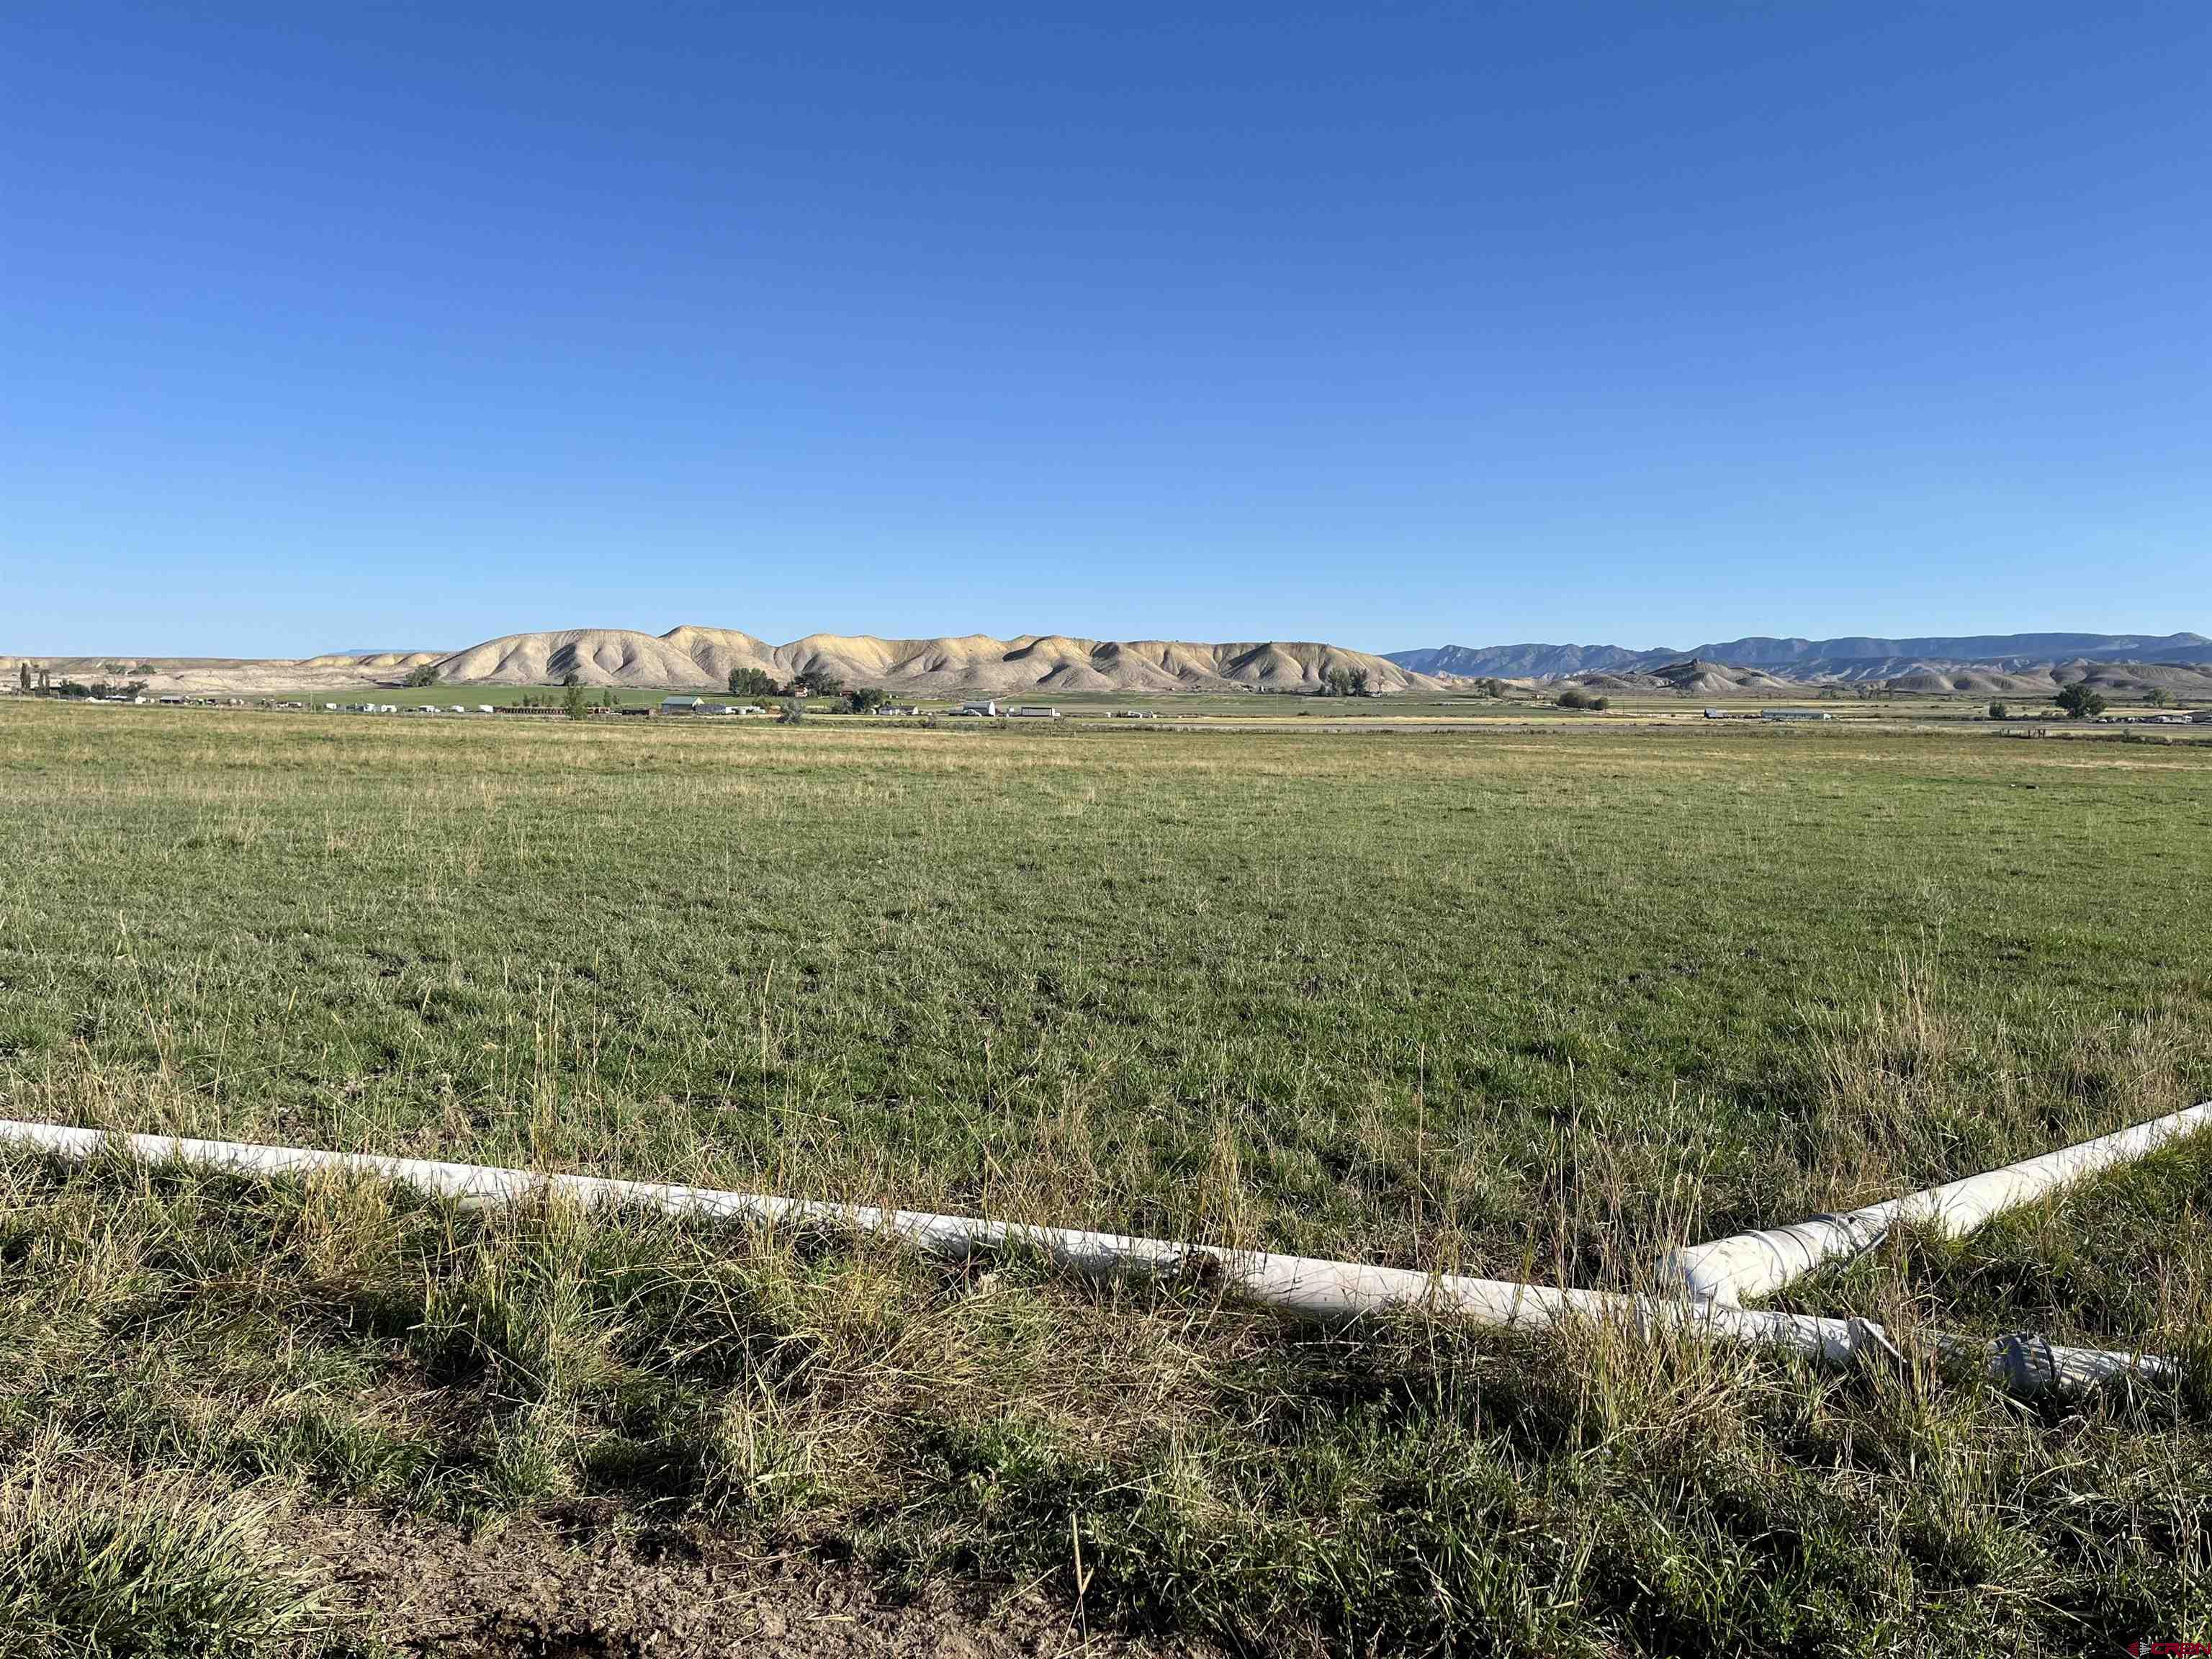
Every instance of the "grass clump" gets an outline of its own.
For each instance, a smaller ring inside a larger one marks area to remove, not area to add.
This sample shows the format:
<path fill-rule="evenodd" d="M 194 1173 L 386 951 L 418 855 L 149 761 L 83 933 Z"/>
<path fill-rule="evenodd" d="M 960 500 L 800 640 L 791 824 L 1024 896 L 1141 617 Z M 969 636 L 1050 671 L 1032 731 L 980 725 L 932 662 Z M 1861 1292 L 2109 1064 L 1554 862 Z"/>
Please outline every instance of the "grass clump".
<path fill-rule="evenodd" d="M 308 1638 L 328 1632 L 313 1576 L 285 1559 L 269 1535 L 281 1507 L 277 1498 L 248 1491 L 211 1494 L 170 1474 L 72 1474 L 43 1467 L 36 1455 L 16 1466 L 0 1488 L 0 1656 L 21 1659 L 240 1659 L 301 1651 Z"/>

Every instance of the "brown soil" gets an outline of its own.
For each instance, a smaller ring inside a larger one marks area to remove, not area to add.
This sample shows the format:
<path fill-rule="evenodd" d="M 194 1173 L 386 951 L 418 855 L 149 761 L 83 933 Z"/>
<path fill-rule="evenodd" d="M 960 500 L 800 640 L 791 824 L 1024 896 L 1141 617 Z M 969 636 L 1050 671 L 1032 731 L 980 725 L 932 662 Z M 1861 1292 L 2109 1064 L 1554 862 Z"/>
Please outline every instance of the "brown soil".
<path fill-rule="evenodd" d="M 300 1553 L 327 1569 L 343 1608 L 396 1654 L 434 1659 L 647 1659 L 744 1653 L 815 1659 L 1039 1659 L 1064 1655 L 1095 1659 L 1204 1659 L 1214 1650 L 1180 1641 L 1149 1644 L 1089 1631 L 1074 1609 L 1033 1589 L 941 1579 L 909 1595 L 859 1565 L 789 1554 L 761 1556 L 707 1535 L 641 1536 L 603 1526 L 586 1510 L 526 1519 L 480 1539 L 441 1523 L 336 1510 L 295 1516 L 290 1531 Z"/>

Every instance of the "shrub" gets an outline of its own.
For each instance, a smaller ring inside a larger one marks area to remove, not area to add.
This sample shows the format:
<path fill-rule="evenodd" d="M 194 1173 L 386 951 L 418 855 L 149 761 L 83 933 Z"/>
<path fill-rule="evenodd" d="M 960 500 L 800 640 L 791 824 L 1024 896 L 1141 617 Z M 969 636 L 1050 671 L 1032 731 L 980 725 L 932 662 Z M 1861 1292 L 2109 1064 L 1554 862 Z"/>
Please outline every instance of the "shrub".
<path fill-rule="evenodd" d="M 440 679 L 440 670 L 434 665 L 424 664 L 413 668 L 406 676 L 404 684 L 408 688 L 427 687 L 437 684 Z"/>

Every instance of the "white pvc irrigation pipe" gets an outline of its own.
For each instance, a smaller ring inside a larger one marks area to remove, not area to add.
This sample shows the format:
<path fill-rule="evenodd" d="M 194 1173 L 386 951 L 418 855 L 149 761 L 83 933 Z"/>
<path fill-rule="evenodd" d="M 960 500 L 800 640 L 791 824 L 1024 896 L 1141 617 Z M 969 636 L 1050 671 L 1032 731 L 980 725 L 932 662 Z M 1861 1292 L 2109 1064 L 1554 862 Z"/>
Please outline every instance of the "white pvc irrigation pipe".
<path fill-rule="evenodd" d="M 895 1236 L 936 1254 L 957 1255 L 1016 1243 L 1087 1273 L 1204 1271 L 1236 1294 L 1307 1316 L 1330 1319 L 1408 1308 L 1437 1310 L 1496 1328 L 1542 1328 L 1571 1317 L 1619 1321 L 1644 1330 L 1672 1329 L 1782 1349 L 1829 1365 L 1899 1352 L 1881 1328 L 1868 1322 L 1748 1310 L 1730 1304 L 1530 1285 L 1097 1232 L 679 1186 L 328 1151 L 174 1138 L 0 1120 L 0 1144 L 13 1143 L 81 1164 L 107 1146 L 145 1161 L 259 1176 L 319 1172 L 368 1176 L 408 1185 L 474 1207 L 496 1207 L 556 1192 L 581 1203 L 758 1222 L 817 1222 Z M 2066 1348 L 2016 1336 L 1991 1344 L 1937 1337 L 1941 1352 L 1978 1358 L 1990 1376 L 2023 1392 L 2081 1389 L 2121 1373 L 2159 1378 L 2174 1374 L 2172 1362 L 2153 1357 Z"/>
<path fill-rule="evenodd" d="M 2212 1126 L 2212 1100 L 2120 1131 L 2004 1167 L 1838 1215 L 1825 1215 L 1787 1227 L 1749 1232 L 1670 1252 L 1662 1263 L 1669 1278 L 1679 1276 L 1696 1298 L 1729 1304 L 1770 1293 L 1832 1260 L 1856 1254 L 1877 1243 L 1898 1223 L 1928 1224 L 1946 1237 L 1962 1237 L 2004 1211 L 2025 1204 L 2088 1176 L 2139 1158 L 2172 1139 Z"/>

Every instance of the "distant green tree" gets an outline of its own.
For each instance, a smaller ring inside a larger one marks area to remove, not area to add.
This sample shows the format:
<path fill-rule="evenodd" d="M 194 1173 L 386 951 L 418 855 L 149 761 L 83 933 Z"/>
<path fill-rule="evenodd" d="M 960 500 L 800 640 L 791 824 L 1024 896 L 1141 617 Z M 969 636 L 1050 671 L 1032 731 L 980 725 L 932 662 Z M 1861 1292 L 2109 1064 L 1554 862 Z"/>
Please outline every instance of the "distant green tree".
<path fill-rule="evenodd" d="M 793 682 L 793 693 L 799 696 L 840 697 L 845 695 L 847 689 L 843 681 L 825 668 L 811 667 L 802 672 Z"/>
<path fill-rule="evenodd" d="M 586 716 L 586 701 L 580 682 L 572 678 L 567 684 L 563 701 L 564 711 L 568 718 L 573 720 L 583 720 Z"/>
<path fill-rule="evenodd" d="M 563 673 L 559 683 L 563 688 L 580 686 L 582 683 L 580 672 L 573 668 Z"/>
<path fill-rule="evenodd" d="M 440 671 L 435 665 L 425 664 L 413 668 L 405 678 L 404 685 L 410 688 L 427 687 L 437 684 L 440 678 Z"/>
<path fill-rule="evenodd" d="M 803 722 L 807 711 L 806 704 L 803 696 L 793 696 L 784 703 L 777 714 L 780 723 L 793 724 Z"/>
<path fill-rule="evenodd" d="M 32 688 L 32 676 L 29 665 L 26 662 L 19 664 L 19 690 L 27 694 Z"/>
<path fill-rule="evenodd" d="M 1557 706 L 1563 708 L 1577 710 L 1587 709 L 1593 706 L 1594 699 L 1580 688 L 1570 686 L 1559 692 L 1555 700 Z"/>
<path fill-rule="evenodd" d="M 732 695 L 760 697 L 771 697 L 782 695 L 782 688 L 772 676 L 757 667 L 732 668 L 727 678 L 727 689 Z"/>
<path fill-rule="evenodd" d="M 2166 707 L 2172 700 L 2164 687 L 2154 686 L 2146 693 L 2145 701 L 2149 707 L 2161 708 Z"/>
<path fill-rule="evenodd" d="M 2093 719 L 2105 712 L 2108 705 L 2106 698 L 2081 680 L 2069 684 L 2061 689 L 2054 700 L 2061 709 L 2075 719 Z"/>
<path fill-rule="evenodd" d="M 848 692 L 844 699 L 848 712 L 858 714 L 866 714 L 890 702 L 890 694 L 884 689 L 873 687 L 860 687 Z"/>
<path fill-rule="evenodd" d="M 2001 701 L 1992 701 L 1988 707 L 1988 716 L 1991 720 L 2002 721 L 2008 720 L 2009 712 L 2008 704 Z"/>
<path fill-rule="evenodd" d="M 1354 678 L 1352 672 L 1342 666 L 1334 666 L 1326 670 L 1316 688 L 1314 695 L 1325 697 L 1346 697 L 1357 695 L 1354 690 Z"/>
<path fill-rule="evenodd" d="M 1352 669 L 1348 675 L 1348 696 L 1364 698 L 1374 696 L 1370 672 L 1364 666 Z"/>

